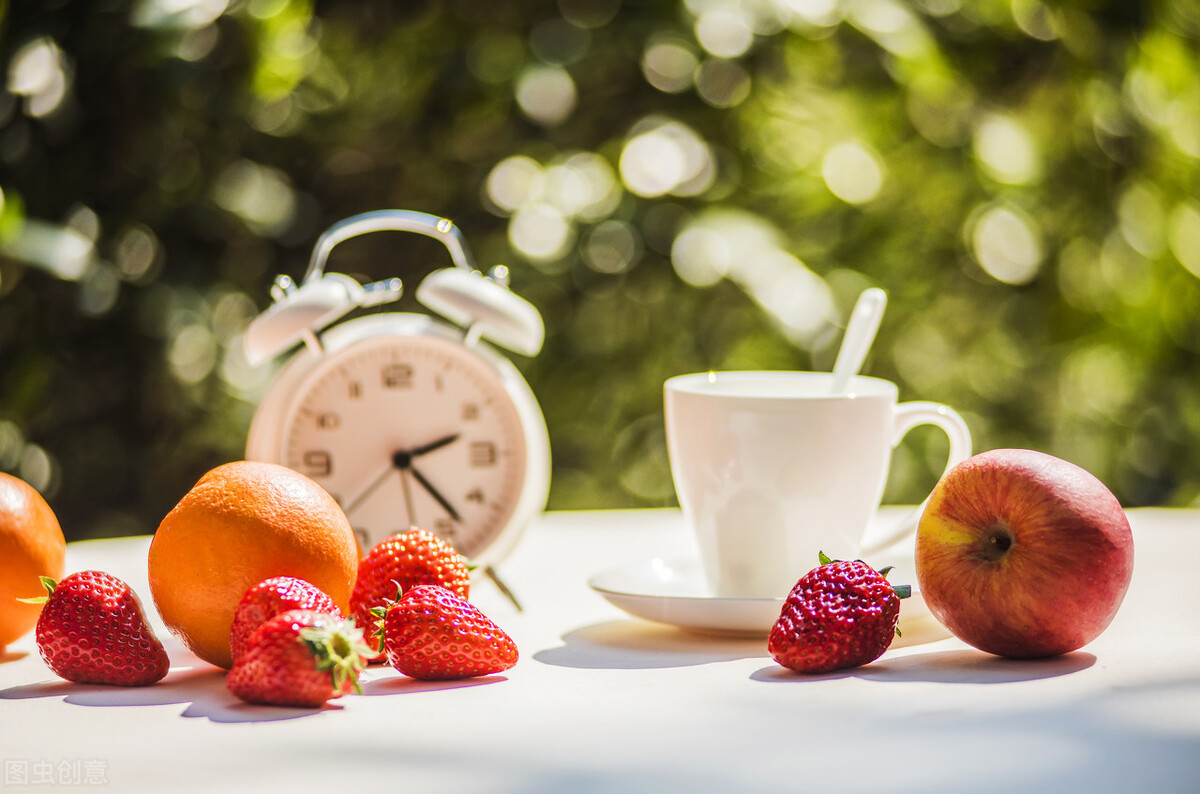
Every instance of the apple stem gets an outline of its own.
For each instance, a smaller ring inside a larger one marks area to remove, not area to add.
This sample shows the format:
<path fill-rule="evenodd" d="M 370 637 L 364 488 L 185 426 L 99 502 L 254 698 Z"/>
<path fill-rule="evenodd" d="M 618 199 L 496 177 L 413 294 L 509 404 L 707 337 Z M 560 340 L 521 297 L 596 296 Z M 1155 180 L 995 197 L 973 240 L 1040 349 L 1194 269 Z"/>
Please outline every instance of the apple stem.
<path fill-rule="evenodd" d="M 1005 524 L 997 521 L 982 538 L 980 552 L 982 558 L 990 562 L 999 562 L 1008 554 L 1014 543 L 1012 530 Z"/>

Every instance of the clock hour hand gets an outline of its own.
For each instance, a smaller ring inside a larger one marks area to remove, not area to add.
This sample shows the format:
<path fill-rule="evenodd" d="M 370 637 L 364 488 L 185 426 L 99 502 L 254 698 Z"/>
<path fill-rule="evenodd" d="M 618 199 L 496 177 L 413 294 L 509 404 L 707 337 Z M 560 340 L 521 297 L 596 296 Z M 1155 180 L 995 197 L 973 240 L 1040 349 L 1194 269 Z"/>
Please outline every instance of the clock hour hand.
<path fill-rule="evenodd" d="M 401 470 L 411 470 L 413 459 L 449 445 L 460 438 L 460 434 L 454 433 L 428 443 L 409 449 L 398 450 L 392 454 L 392 467 Z"/>
<path fill-rule="evenodd" d="M 445 498 L 419 470 L 410 465 L 409 469 L 417 481 L 442 507 L 453 520 L 457 521 L 461 521 L 461 517 L 451 504 Z"/>
<path fill-rule="evenodd" d="M 407 451 L 409 458 L 415 458 L 434 451 L 450 444 L 459 439 L 460 433 L 454 433 L 431 442 Z"/>

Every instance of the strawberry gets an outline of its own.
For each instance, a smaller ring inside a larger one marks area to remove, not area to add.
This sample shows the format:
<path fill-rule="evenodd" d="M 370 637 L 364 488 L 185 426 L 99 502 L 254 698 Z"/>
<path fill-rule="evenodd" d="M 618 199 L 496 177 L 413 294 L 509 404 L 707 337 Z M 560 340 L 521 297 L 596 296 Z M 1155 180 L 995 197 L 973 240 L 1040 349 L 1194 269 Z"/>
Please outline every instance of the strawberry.
<path fill-rule="evenodd" d="M 159 681 L 168 673 L 169 660 L 164 648 L 145 619 L 139 599 L 128 584 L 111 574 L 90 570 L 71 574 L 57 582 L 47 577 L 40 577 L 48 592 L 48 596 L 25 600 L 44 603 L 35 631 L 36 643 L 44 662 L 57 675 L 69 681 L 130 686 L 143 686 Z"/>
<path fill-rule="evenodd" d="M 410 677 L 426 680 L 447 680 L 494 674 L 510 668 L 518 661 L 518 650 L 512 639 L 477 608 L 445 588 L 435 585 L 419 585 L 409 589 L 397 600 L 385 608 L 377 608 L 377 614 L 382 611 L 384 646 L 388 660 L 393 667 Z"/>
<path fill-rule="evenodd" d="M 319 588 L 304 579 L 288 576 L 277 576 L 265 580 L 248 589 L 236 607 L 231 628 L 231 656 L 235 662 L 242 654 L 250 637 L 259 626 L 273 616 L 292 609 L 307 609 L 341 617 L 342 613 L 331 597 Z"/>
<path fill-rule="evenodd" d="M 350 612 L 377 651 L 381 650 L 378 619 L 371 610 L 386 606 L 389 601 L 397 597 L 397 587 L 403 592 L 416 585 L 435 584 L 446 588 L 464 600 L 469 597 L 470 573 L 464 558 L 448 543 L 428 530 L 414 528 L 385 539 L 369 550 L 359 564 L 355 584 L 350 601 Z M 384 658 L 380 652 L 373 660 L 382 662 Z"/>
<path fill-rule="evenodd" d="M 228 690 L 242 700 L 251 703 L 307 707 L 319 707 L 327 701 L 353 691 L 360 691 L 358 677 L 372 651 L 363 641 L 361 632 L 351 620 L 314 610 L 288 610 L 266 620 L 251 635 L 241 656 L 235 661 L 226 678 Z"/>
<path fill-rule="evenodd" d="M 820 557 L 821 564 L 802 577 L 792 589 L 768 638 L 768 650 L 778 663 L 798 672 L 819 673 L 866 664 L 882 656 L 897 633 L 900 599 L 910 594 L 909 585 L 893 587 L 885 579 L 890 567 L 878 572 L 862 561 L 832 561 L 822 553 Z"/>

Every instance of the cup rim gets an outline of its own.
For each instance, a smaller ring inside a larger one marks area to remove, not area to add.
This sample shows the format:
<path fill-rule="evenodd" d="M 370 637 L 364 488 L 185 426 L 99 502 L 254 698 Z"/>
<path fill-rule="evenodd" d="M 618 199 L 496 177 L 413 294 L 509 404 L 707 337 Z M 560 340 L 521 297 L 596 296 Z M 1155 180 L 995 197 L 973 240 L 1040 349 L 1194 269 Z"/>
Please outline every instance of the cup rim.
<path fill-rule="evenodd" d="M 870 397 L 885 397 L 898 395 L 898 387 L 894 382 L 880 378 L 862 375 L 852 376 L 846 393 L 836 394 L 819 392 L 795 394 L 755 394 L 742 391 L 724 391 L 708 388 L 719 381 L 727 383 L 741 383 L 758 380 L 776 381 L 799 380 L 811 382 L 832 382 L 833 372 L 795 370 L 719 370 L 684 374 L 671 377 L 664 382 L 664 392 L 720 398 L 760 401 L 788 401 L 837 400 Z"/>

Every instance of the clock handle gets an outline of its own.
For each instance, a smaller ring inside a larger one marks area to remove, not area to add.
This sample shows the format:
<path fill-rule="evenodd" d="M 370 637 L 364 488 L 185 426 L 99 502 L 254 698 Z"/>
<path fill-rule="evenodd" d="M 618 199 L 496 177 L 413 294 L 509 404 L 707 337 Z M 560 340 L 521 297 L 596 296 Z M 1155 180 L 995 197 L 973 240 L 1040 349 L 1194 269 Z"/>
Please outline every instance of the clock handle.
<path fill-rule="evenodd" d="M 378 231 L 402 231 L 420 234 L 438 240 L 447 248 L 456 266 L 469 272 L 476 270 L 464 237 L 458 228 L 448 219 L 421 212 L 405 210 L 378 210 L 352 216 L 336 223 L 325 231 L 316 242 L 303 283 L 315 282 L 323 277 L 326 262 L 333 248 L 338 244 L 354 237 Z"/>

